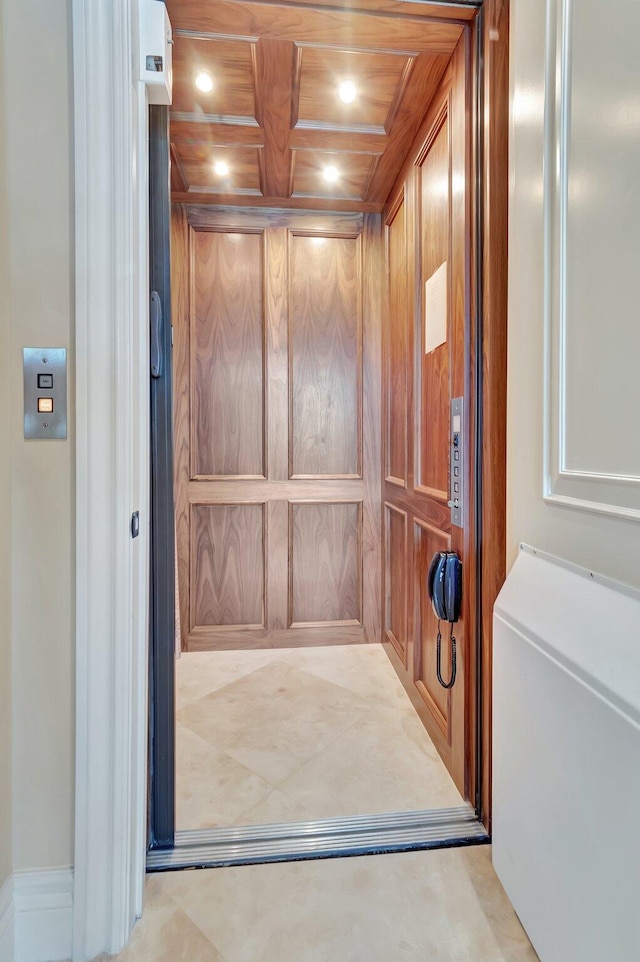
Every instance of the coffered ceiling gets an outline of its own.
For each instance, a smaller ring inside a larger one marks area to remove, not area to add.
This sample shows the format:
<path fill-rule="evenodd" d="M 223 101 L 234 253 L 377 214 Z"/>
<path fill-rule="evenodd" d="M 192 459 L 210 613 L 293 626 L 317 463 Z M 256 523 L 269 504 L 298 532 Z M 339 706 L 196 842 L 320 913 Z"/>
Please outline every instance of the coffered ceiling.
<path fill-rule="evenodd" d="M 174 33 L 174 92 L 171 119 L 172 190 L 176 202 L 375 211 L 382 207 L 451 56 L 470 12 L 441 7 L 386 0 L 353 0 L 349 10 L 327 6 L 322 0 L 313 6 L 241 0 L 167 0 Z M 353 87 L 341 94 L 354 96 L 348 104 L 340 99 L 340 85 L 349 82 Z M 197 89 L 196 78 L 210 86 L 210 90 Z"/>

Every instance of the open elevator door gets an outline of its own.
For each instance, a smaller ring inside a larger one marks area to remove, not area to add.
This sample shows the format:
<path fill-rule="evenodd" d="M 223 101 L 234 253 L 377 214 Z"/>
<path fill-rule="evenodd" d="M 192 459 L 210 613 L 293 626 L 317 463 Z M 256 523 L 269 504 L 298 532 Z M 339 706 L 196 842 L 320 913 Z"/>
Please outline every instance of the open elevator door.
<path fill-rule="evenodd" d="M 150 848 L 171 851 L 175 835 L 173 790 L 174 784 L 174 670 L 175 666 L 174 591 L 173 497 L 171 459 L 171 399 L 170 364 L 166 364 L 152 389 L 152 408 L 154 424 L 153 458 L 160 461 L 154 465 L 153 588 L 152 616 L 153 632 L 151 651 L 152 671 L 151 734 Z M 164 311 L 165 327 L 161 341 L 168 359 L 171 349 L 168 285 L 169 281 L 169 220 L 170 214 L 168 112 L 154 111 L 151 121 L 151 168 L 152 200 L 151 231 L 152 287 L 157 290 Z M 220 862 L 200 853 L 185 860 L 184 852 L 171 859 L 150 857 L 150 867 L 159 868 L 183 864 L 216 864 Z M 434 843 L 432 834 L 428 843 L 419 839 L 416 825 L 403 825 L 404 841 L 400 847 L 431 847 Z M 476 52 L 484 53 L 486 34 L 471 28 L 479 42 Z M 334 836 L 330 855 L 353 850 L 336 841 Z M 437 844 L 452 844 L 452 833 L 441 834 Z M 239 861 L 265 860 L 264 854 L 239 857 Z M 480 170 L 482 162 L 479 149 L 473 158 Z M 304 851 L 296 850 L 290 857 L 309 857 Z M 468 693 L 472 687 L 472 670 L 465 685 Z M 464 754 L 473 755 L 473 745 L 469 743 Z M 326 848 L 316 848 L 314 855 L 326 854 Z M 474 830 L 467 826 L 467 838 L 474 836 Z M 464 839 L 456 831 L 454 844 Z M 489 7 L 495 9 L 506 4 L 490 3 Z M 479 752 L 471 764 L 480 765 Z M 477 69 L 483 56 L 475 56 Z M 479 704 L 477 700 L 473 708 L 479 713 Z M 234 838 L 234 844 L 248 840 Z M 472 55 L 466 65 L 471 69 Z M 483 229 L 476 234 L 479 242 Z M 158 550 L 165 556 L 158 560 Z M 272 857 L 283 858 L 282 852 Z"/>

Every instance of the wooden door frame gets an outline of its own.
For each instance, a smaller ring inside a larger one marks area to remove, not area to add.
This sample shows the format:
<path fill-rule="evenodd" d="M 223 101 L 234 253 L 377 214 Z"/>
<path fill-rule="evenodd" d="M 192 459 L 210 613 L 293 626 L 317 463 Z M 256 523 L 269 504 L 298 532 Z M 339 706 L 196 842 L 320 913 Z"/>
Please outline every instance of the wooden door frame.
<path fill-rule="evenodd" d="M 490 834 L 491 821 L 492 660 L 493 656 L 492 631 L 493 606 L 506 576 L 506 514 L 507 318 L 508 183 L 509 171 L 509 32 L 510 0 L 485 0 L 476 20 L 476 75 L 479 79 L 476 94 L 476 177 L 475 198 L 476 243 L 482 252 L 476 279 L 476 301 L 478 308 L 476 340 L 479 406 L 476 436 L 478 470 L 477 475 L 476 561 L 478 590 L 476 600 L 476 649 L 470 713 L 474 720 L 475 783 L 473 796 L 478 815 Z"/>

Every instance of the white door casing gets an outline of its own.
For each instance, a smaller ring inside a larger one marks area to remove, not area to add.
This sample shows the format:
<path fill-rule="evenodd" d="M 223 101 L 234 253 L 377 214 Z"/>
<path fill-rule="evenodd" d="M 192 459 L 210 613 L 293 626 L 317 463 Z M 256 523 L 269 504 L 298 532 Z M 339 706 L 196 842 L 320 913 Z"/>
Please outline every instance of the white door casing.
<path fill-rule="evenodd" d="M 147 113 L 146 92 L 137 79 L 137 0 L 73 0 L 76 264 L 77 527 L 76 694 L 76 785 L 73 960 L 82 962 L 104 952 L 117 953 L 127 942 L 136 916 L 141 913 L 146 841 L 146 727 L 149 497 L 148 492 L 148 244 Z M 133 510 L 140 510 L 140 537 L 132 541 L 129 522 Z"/>

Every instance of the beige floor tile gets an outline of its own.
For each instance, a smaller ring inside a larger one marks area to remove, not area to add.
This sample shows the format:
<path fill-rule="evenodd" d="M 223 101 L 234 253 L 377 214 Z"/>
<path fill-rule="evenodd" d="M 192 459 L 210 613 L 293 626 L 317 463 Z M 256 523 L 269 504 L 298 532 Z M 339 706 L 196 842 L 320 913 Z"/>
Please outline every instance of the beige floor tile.
<path fill-rule="evenodd" d="M 372 708 L 360 719 L 279 786 L 281 792 L 308 811 L 311 818 L 425 809 L 462 805 L 462 800 L 447 770 L 411 706 L 404 711 L 377 706 Z"/>
<path fill-rule="evenodd" d="M 304 807 L 283 793 L 279 789 L 275 789 L 254 805 L 240 813 L 233 824 L 242 825 L 260 825 L 306 821 L 313 817 Z"/>
<path fill-rule="evenodd" d="M 177 714 L 178 721 L 272 784 L 277 785 L 367 712 L 367 703 L 356 694 L 280 660 L 276 660 L 218 691 L 213 692 L 181 709 Z"/>
<path fill-rule="evenodd" d="M 195 652 L 183 653 L 176 663 L 176 708 L 180 709 L 214 691 L 218 690 L 263 666 L 279 657 L 278 649 L 266 650 L 204 652 Z"/>
<path fill-rule="evenodd" d="M 407 706 L 411 707 L 411 703 L 393 668 L 382 646 L 378 644 L 323 647 L 291 650 L 283 658 L 302 669 L 350 690 L 375 704 L 382 704 L 393 708 Z"/>
<path fill-rule="evenodd" d="M 233 824 L 243 812 L 267 798 L 273 789 L 272 785 L 178 722 L 176 726 L 176 828 L 181 829 L 203 829 Z"/>
<path fill-rule="evenodd" d="M 223 956 L 204 934 L 172 899 L 165 897 L 161 891 L 154 892 L 148 884 L 145 902 L 144 917 L 136 926 L 130 943 L 124 951 L 117 956 L 118 962 L 226 962 Z"/>
<path fill-rule="evenodd" d="M 203 962 L 224 957 L 225 962 L 430 962 L 531 962 L 537 959 L 491 866 L 489 847 L 448 850 L 162 874 L 148 879 L 146 912 L 136 932 L 138 955 L 133 944 L 121 962 L 165 962 L 168 957 L 164 943 L 147 932 L 168 916 L 168 940 L 185 925 L 183 914 L 194 924 L 187 937 L 194 939 L 203 934 L 209 942 L 193 944 L 189 962 Z M 208 954 L 212 944 L 222 956 Z M 155 945 L 159 954 L 151 954 Z"/>

